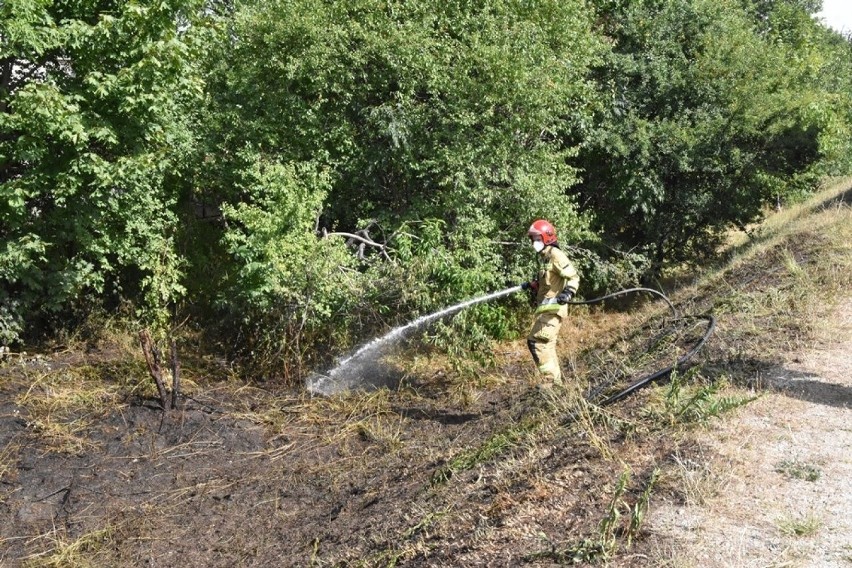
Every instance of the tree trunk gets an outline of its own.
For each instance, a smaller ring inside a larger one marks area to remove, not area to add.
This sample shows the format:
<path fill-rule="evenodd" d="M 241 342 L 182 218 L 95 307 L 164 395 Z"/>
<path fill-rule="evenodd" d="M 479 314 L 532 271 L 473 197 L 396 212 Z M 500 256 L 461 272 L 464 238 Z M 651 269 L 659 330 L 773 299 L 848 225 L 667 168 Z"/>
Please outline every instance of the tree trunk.
<path fill-rule="evenodd" d="M 161 357 L 160 351 L 153 342 L 147 328 L 139 332 L 140 341 L 149 371 L 156 384 L 160 399 L 162 409 L 167 411 L 167 395 L 162 376 L 162 369 L 160 365 Z"/>

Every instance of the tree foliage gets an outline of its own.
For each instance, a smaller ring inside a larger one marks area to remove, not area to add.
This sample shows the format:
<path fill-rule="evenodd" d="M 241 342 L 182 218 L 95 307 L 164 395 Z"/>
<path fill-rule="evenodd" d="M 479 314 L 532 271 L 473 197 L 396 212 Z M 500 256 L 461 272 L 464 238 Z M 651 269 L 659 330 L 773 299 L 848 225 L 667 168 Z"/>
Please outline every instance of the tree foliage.
<path fill-rule="evenodd" d="M 826 126 L 813 111 L 825 102 L 817 78 L 822 63 L 815 45 L 819 28 L 799 6 L 785 2 L 762 3 L 755 14 L 743 9 L 738 1 L 677 0 L 670 2 L 646 0 L 607 7 L 606 32 L 613 36 L 614 48 L 608 63 L 599 70 L 601 93 L 606 99 L 580 160 L 586 173 L 581 191 L 597 217 L 599 230 L 615 237 L 620 245 L 645 249 L 657 274 L 665 262 L 706 258 L 714 252 L 722 232 L 731 227 L 743 227 L 759 218 L 768 203 L 785 197 L 813 184 L 812 168 L 822 156 L 820 138 Z"/>
<path fill-rule="evenodd" d="M 234 181 L 254 164 L 245 154 L 283 165 L 301 164 L 327 173 L 329 186 L 311 211 L 316 225 L 305 222 L 299 242 L 306 243 L 319 232 L 352 234 L 369 228 L 385 252 L 387 266 L 376 267 L 377 253 L 364 261 L 350 286 L 388 290 L 367 312 L 385 310 L 389 301 L 406 315 L 501 286 L 510 272 L 520 279 L 531 259 L 514 245 L 532 217 L 548 216 L 563 227 L 566 240 L 590 236 L 567 189 L 577 181 L 569 160 L 577 149 L 564 143 L 566 134 L 587 119 L 592 87 L 586 77 L 590 63 L 600 58 L 603 45 L 591 32 L 592 23 L 581 2 L 543 2 L 532 5 L 514 2 L 379 2 L 372 0 L 338 3 L 313 0 L 278 0 L 245 3 L 218 47 L 210 71 L 209 144 L 204 157 L 203 186 L 209 199 L 230 207 L 246 201 L 275 215 L 289 215 L 279 205 L 257 203 L 255 194 Z M 341 317 L 319 307 L 320 298 L 312 294 L 300 311 L 314 315 L 307 323 L 342 326 Z M 310 264 L 316 248 L 306 245 L 289 249 L 292 263 Z M 338 272 L 319 273 L 312 286 L 332 288 Z M 242 285 L 265 287 L 266 283 L 241 280 Z M 317 321 L 327 313 L 336 321 Z"/>
<path fill-rule="evenodd" d="M 182 293 L 182 259 L 174 247 L 178 177 L 194 142 L 185 106 L 203 90 L 194 69 L 197 55 L 178 24 L 186 25 L 198 7 L 193 2 L 162 2 L 151 5 L 128 1 L 54 2 L 46 0 L 11 0 L 0 5 L 3 86 L 0 90 L 0 167 L 0 231 L 5 245 L 0 250 L 0 302 L 2 306 L 2 333 L 8 339 L 26 324 L 67 314 L 93 300 L 112 302 L 129 297 L 147 317 L 159 317 L 164 307 Z"/>

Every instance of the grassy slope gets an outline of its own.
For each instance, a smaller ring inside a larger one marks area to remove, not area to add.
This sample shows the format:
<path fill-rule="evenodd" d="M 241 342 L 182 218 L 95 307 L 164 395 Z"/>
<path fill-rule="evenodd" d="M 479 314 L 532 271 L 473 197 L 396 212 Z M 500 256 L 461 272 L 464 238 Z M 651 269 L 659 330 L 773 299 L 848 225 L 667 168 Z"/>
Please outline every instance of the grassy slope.
<path fill-rule="evenodd" d="M 477 375 L 457 374 L 437 359 L 420 358 L 405 364 L 408 374 L 398 392 L 381 391 L 327 400 L 243 385 L 213 365 L 187 358 L 183 374 L 193 399 L 165 418 L 139 403 L 154 395 L 139 354 L 130 345 L 85 355 L 78 351 L 12 358 L 0 372 L 0 521 L 0 564 L 42 566 L 137 565 L 146 560 L 185 566 L 285 565 L 509 566 L 532 563 L 612 561 L 620 565 L 643 564 L 633 556 L 649 498 L 691 499 L 697 487 L 684 468 L 694 450 L 693 429 L 762 393 L 761 376 L 776 364 L 776 355 L 814 339 L 831 304 L 852 285 L 852 227 L 848 183 L 833 187 L 804 205 L 776 215 L 756 230 L 750 241 L 731 247 L 724 265 L 671 294 L 681 313 L 714 313 L 720 322 L 697 367 L 670 382 L 645 389 L 624 402 L 604 409 L 583 402 L 584 388 L 652 368 L 671 357 L 677 342 L 656 358 L 642 354 L 664 313 L 658 305 L 638 305 L 627 311 L 576 310 L 563 335 L 564 363 L 574 371 L 576 387 L 560 393 L 529 393 L 533 376 L 522 341 L 497 347 L 497 365 Z"/>

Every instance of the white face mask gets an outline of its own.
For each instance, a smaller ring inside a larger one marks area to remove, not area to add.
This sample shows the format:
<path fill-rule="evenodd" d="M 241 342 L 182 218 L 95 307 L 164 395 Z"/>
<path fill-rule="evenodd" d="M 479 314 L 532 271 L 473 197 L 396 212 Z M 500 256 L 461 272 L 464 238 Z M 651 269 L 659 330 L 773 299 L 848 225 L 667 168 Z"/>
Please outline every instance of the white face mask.
<path fill-rule="evenodd" d="M 532 240 L 532 245 L 536 252 L 541 252 L 545 247 L 544 243 L 540 240 L 534 240 L 533 242 Z"/>

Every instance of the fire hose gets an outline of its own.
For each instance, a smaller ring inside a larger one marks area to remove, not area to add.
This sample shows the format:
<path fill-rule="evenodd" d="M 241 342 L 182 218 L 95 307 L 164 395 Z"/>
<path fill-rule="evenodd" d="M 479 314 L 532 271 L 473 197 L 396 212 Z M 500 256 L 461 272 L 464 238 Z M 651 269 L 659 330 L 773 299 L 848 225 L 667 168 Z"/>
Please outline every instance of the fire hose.
<path fill-rule="evenodd" d="M 582 301 L 570 301 L 567 305 L 588 305 L 601 303 L 609 299 L 632 293 L 647 292 L 660 298 L 667 304 L 673 315 L 673 321 L 690 319 L 707 321 L 706 329 L 701 337 L 697 340 L 689 351 L 678 358 L 674 364 L 646 375 L 632 382 L 625 388 L 596 402 L 604 388 L 598 388 L 588 394 L 586 398 L 600 406 L 605 406 L 619 401 L 645 386 L 651 383 L 665 378 L 693 357 L 697 352 L 701 350 L 715 329 L 716 319 L 712 314 L 680 316 L 672 303 L 662 292 L 649 288 L 629 288 L 600 297 Z"/>

